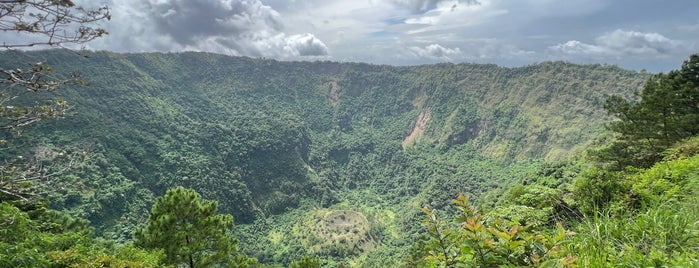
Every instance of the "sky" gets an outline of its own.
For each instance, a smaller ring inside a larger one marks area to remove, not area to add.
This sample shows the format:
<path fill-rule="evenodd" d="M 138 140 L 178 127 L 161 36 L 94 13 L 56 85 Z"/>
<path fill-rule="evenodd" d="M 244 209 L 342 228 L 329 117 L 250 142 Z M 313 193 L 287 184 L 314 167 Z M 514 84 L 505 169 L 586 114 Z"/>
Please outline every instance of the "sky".
<path fill-rule="evenodd" d="M 578 63 L 597 63 L 617 65 L 623 68 L 656 72 L 677 69 L 690 54 L 699 53 L 699 1 L 695 0 L 347 0 L 343 1 L 329 0 L 74 0 L 76 4 L 88 7 L 108 5 L 112 16 L 111 21 L 101 24 L 110 34 L 88 44 L 87 49 L 123 52 L 153 52 L 204 51 L 231 55 L 270 58 L 281 60 L 326 60 L 398 65 L 412 65 L 445 62 L 493 63 L 513 67 L 553 60 L 560 60 Z"/>

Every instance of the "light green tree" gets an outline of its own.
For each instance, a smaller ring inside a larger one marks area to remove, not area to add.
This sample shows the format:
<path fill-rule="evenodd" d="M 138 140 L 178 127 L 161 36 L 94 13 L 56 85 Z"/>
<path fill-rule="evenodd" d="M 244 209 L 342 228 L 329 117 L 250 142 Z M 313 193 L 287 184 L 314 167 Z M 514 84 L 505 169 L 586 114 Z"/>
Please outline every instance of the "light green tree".
<path fill-rule="evenodd" d="M 562 249 L 563 241 L 568 237 L 568 233 L 560 224 L 553 236 L 542 232 L 529 231 L 527 227 L 515 222 L 504 222 L 497 219 L 489 220 L 474 207 L 470 205 L 467 196 L 460 194 L 452 201 L 459 213 L 454 219 L 454 224 L 444 220 L 436 215 L 434 210 L 423 208 L 426 217 L 423 221 L 427 231 L 427 236 L 420 241 L 424 247 L 421 253 L 416 253 L 424 259 L 416 261 L 415 265 L 421 267 L 576 267 L 575 263 L 576 257 Z"/>
<path fill-rule="evenodd" d="M 135 244 L 140 247 L 148 249 L 162 249 L 165 253 L 164 263 L 177 266 L 185 265 L 191 268 L 198 267 L 209 267 L 228 262 L 233 258 L 233 254 L 237 249 L 237 241 L 228 232 L 234 225 L 232 216 L 228 214 L 216 214 L 217 202 L 203 199 L 192 189 L 187 189 L 180 187 L 168 190 L 164 196 L 158 197 L 152 209 L 147 226 L 137 229 L 134 234 Z"/>

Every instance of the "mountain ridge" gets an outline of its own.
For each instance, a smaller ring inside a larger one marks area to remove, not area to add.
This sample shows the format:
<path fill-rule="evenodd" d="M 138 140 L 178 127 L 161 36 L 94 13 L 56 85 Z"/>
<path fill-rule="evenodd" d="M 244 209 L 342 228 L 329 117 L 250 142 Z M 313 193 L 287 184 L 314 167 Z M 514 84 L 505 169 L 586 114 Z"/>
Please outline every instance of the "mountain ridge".
<path fill-rule="evenodd" d="M 54 93 L 72 103 L 75 114 L 64 119 L 41 123 L 18 138 L 21 143 L 60 148 L 93 144 L 92 155 L 62 179 L 66 189 L 56 191 L 52 206 L 91 220 L 99 235 L 125 242 L 135 227 L 145 221 L 143 212 L 165 189 L 180 185 L 196 189 L 203 197 L 217 200 L 223 212 L 233 214 L 243 228 L 261 228 L 262 232 L 284 231 L 255 223 L 268 218 L 291 230 L 294 223 L 284 222 L 295 210 L 339 206 L 343 209 L 374 212 L 369 225 L 383 224 L 369 232 L 404 233 L 406 237 L 385 234 L 387 241 L 409 240 L 410 226 L 423 204 L 436 204 L 438 208 L 448 203 L 448 197 L 460 192 L 478 196 L 512 182 L 546 161 L 560 161 L 583 150 L 605 133 L 604 124 L 609 118 L 602 106 L 610 94 L 630 96 L 643 85 L 648 75 L 605 65 L 579 65 L 562 62 L 549 62 L 513 68 L 471 63 L 398 66 L 326 62 L 287 62 L 227 56 L 200 52 L 123 54 L 108 52 L 82 52 L 82 56 L 63 50 L 28 52 L 3 52 L 1 67 L 41 61 L 55 67 L 59 76 L 76 69 L 92 84 L 88 88 L 65 87 Z M 241 237 L 251 252 L 262 242 L 246 236 Z M 44 95 L 26 93 L 21 101 L 39 101 Z M 257 252 L 259 260 L 277 262 L 276 257 Z M 400 215 L 388 221 L 384 215 Z M 28 154 L 27 150 L 4 153 Z"/>

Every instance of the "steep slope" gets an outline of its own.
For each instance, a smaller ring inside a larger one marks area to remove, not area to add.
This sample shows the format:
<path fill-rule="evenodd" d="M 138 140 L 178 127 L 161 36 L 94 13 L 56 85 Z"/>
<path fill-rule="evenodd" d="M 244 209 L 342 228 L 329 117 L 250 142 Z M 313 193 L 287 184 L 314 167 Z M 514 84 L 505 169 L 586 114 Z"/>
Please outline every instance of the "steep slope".
<path fill-rule="evenodd" d="M 52 148 L 77 148 L 89 151 L 89 156 L 61 179 L 64 185 L 53 198 L 53 205 L 90 219 L 102 235 L 124 240 L 129 238 L 133 226 L 142 223 L 155 194 L 160 196 L 167 188 L 180 185 L 194 188 L 206 198 L 218 200 L 224 212 L 232 213 L 238 223 L 250 223 L 299 208 L 343 204 L 353 209 L 382 206 L 374 220 L 393 214 L 401 215 L 384 225 L 402 234 L 384 234 L 385 239 L 401 240 L 411 230 L 403 225 L 415 220 L 416 208 L 428 202 L 440 204 L 459 191 L 477 195 L 520 176 L 540 159 L 559 160 L 584 147 L 603 131 L 606 118 L 602 103 L 611 94 L 629 95 L 643 84 L 645 75 L 609 66 L 550 62 L 518 68 L 473 64 L 445 64 L 403 67 L 327 62 L 283 62 L 200 53 L 177 53 L 120 54 L 90 51 L 81 56 L 62 50 L 35 52 L 7 52 L 0 54 L 2 67 L 15 67 L 26 62 L 44 61 L 61 71 L 81 71 L 92 86 L 61 89 L 56 93 L 74 105 L 74 114 L 62 120 L 43 122 L 14 141 L 24 146 L 4 154 L 27 154 L 37 144 Z M 17 101 L 30 101 L 47 95 L 27 94 Z"/>

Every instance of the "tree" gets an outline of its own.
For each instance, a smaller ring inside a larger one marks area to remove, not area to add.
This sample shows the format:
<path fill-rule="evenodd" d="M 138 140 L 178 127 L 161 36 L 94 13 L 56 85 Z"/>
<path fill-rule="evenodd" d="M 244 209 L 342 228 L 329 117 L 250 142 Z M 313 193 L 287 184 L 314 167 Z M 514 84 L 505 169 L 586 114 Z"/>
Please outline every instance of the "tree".
<path fill-rule="evenodd" d="M 134 235 L 136 245 L 146 249 L 162 249 L 165 253 L 164 263 L 175 265 L 187 265 L 191 268 L 198 267 L 206 267 L 230 261 L 232 255 L 237 249 L 237 241 L 228 232 L 233 226 L 233 216 L 226 214 L 216 214 L 217 202 L 208 200 L 203 200 L 200 195 L 192 189 L 187 189 L 180 187 L 168 190 L 164 196 L 158 197 L 153 207 L 146 227 L 137 229 Z"/>
<path fill-rule="evenodd" d="M 617 96 L 612 96 L 606 100 L 605 108 L 609 114 L 615 116 L 618 120 L 610 123 L 607 128 L 619 134 L 617 141 L 601 154 L 603 159 L 616 161 L 622 167 L 628 165 L 640 167 L 649 167 L 662 158 L 662 151 L 680 140 L 699 134 L 699 54 L 693 54 L 685 61 L 680 69 L 672 71 L 666 74 L 661 73 L 650 77 L 639 94 L 637 94 L 640 100 L 636 104 Z"/>
<path fill-rule="evenodd" d="M 469 204 L 468 198 L 460 194 L 452 202 L 460 213 L 454 218 L 455 225 L 444 221 L 436 215 L 435 210 L 423 208 L 426 217 L 423 221 L 427 231 L 427 236 L 422 238 L 419 242 L 424 248 L 415 253 L 423 259 L 416 261 L 418 266 L 431 267 L 523 267 L 527 266 L 546 267 L 575 267 L 576 257 L 562 249 L 562 244 L 570 234 L 559 224 L 555 234 L 551 235 L 541 232 L 528 231 L 527 227 L 515 222 L 506 223 L 498 219 L 490 221 L 474 207 Z"/>
<path fill-rule="evenodd" d="M 68 44 L 76 44 L 81 45 L 107 34 L 106 30 L 95 26 L 99 21 L 109 20 L 111 16 L 107 7 L 102 7 L 90 10 L 77 6 L 70 0 L 0 0 L 0 32 L 4 38 L 0 47 L 7 50 L 19 48 L 47 46 L 52 47 L 63 47 Z M 87 85 L 76 72 L 67 77 L 62 77 L 54 74 L 52 68 L 44 62 L 30 63 L 26 68 L 0 65 L 0 146 L 7 146 L 9 138 L 19 133 L 22 128 L 44 119 L 63 117 L 69 108 L 68 102 L 60 99 L 48 100 L 32 105 L 22 101 L 20 97 L 29 92 L 53 91 L 62 86 L 72 84 Z M 50 170 L 40 161 L 34 161 L 36 157 L 31 157 L 33 161 L 23 161 L 15 159 L 5 159 L 4 163 L 0 163 L 0 200 L 11 198 L 27 201 L 38 193 L 30 183 L 49 178 L 56 170 Z M 69 169 L 75 157 L 64 157 L 59 170 Z M 16 42 L 8 41 L 10 35 L 16 38 Z"/>
<path fill-rule="evenodd" d="M 116 246 L 90 237 L 91 231 L 86 220 L 74 218 L 60 212 L 49 210 L 42 206 L 33 208 L 17 207 L 7 202 L 0 202 L 0 267 L 144 267 L 156 267 L 162 254 L 158 252 L 151 252 L 129 246 Z"/>
<path fill-rule="evenodd" d="M 309 256 L 305 256 L 301 258 L 302 259 L 292 261 L 289 265 L 289 268 L 319 268 L 321 267 L 320 260 L 317 258 Z"/>
<path fill-rule="evenodd" d="M 93 23 L 112 18 L 107 7 L 102 7 L 92 10 L 88 10 L 77 6 L 70 0 L 0 0 L 0 31 L 7 32 L 15 32 L 20 35 L 30 36 L 32 41 L 24 41 L 16 43 L 3 42 L 1 46 L 5 48 L 11 48 L 41 46 L 62 46 L 66 44 L 83 44 L 107 34 L 106 30 L 98 27 L 93 27 Z"/>

